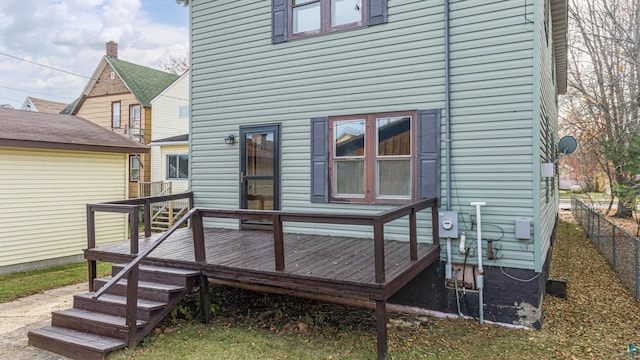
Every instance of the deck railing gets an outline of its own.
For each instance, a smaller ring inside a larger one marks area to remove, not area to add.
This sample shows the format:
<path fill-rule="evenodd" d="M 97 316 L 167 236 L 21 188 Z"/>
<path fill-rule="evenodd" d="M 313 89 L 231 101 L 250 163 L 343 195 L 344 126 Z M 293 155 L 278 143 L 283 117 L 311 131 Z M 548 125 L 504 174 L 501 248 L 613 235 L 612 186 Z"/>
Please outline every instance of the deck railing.
<path fill-rule="evenodd" d="M 276 271 L 285 271 L 285 260 L 283 222 L 328 223 L 373 226 L 373 246 L 375 270 L 375 282 L 380 284 L 386 282 L 384 242 L 384 228 L 386 223 L 409 216 L 409 257 L 411 261 L 418 261 L 417 222 L 417 213 L 427 208 L 431 208 L 432 231 L 432 244 L 439 247 L 437 198 L 430 198 L 372 215 L 366 214 L 339 214 L 238 209 L 205 209 L 193 208 L 177 222 L 161 235 L 143 252 L 138 254 L 138 241 L 137 232 L 131 231 L 131 253 L 139 255 L 93 295 L 98 298 L 117 282 L 127 276 L 127 301 L 126 322 L 129 329 L 129 347 L 135 347 L 137 343 L 135 332 L 138 282 L 138 265 L 181 226 L 189 221 L 192 229 L 194 245 L 194 261 L 199 262 L 206 262 L 206 257 L 203 218 L 219 218 L 243 220 L 258 220 L 271 219 L 273 226 L 274 259 Z M 141 204 L 133 199 L 99 204 L 91 204 L 87 206 L 88 218 L 88 248 L 95 248 L 95 227 L 94 212 L 101 211 L 129 213 L 130 228 L 137 228 L 137 211 Z M 167 195 L 156 198 L 144 198 L 145 214 L 145 236 L 150 236 L 150 229 L 147 225 L 149 202 L 166 201 Z M 201 286 L 201 301 L 204 318 L 208 321 L 209 316 L 208 295 L 206 288 Z M 90 287 L 96 276 L 95 261 L 90 261 L 89 270 Z M 193 193 L 188 193 L 192 205 Z"/>
<path fill-rule="evenodd" d="M 153 197 L 138 198 L 87 205 L 87 236 L 88 250 L 96 247 L 95 212 L 123 213 L 128 215 L 130 243 L 130 254 L 138 254 L 139 215 L 142 210 L 145 237 L 151 236 L 151 208 L 154 203 L 180 199 L 187 199 L 189 203 L 189 208 L 193 209 L 193 192 Z M 137 343 L 136 323 L 138 284 L 138 262 L 129 264 L 127 272 L 121 271 L 116 278 L 121 279 L 127 274 L 127 287 L 126 324 L 129 330 L 128 345 L 134 348 Z M 97 275 L 96 261 L 88 261 L 89 290 L 93 291 L 93 283 Z M 173 225 L 171 233 L 185 222 L 190 217 L 185 217 Z M 95 299 L 116 282 L 115 280 L 111 285 L 103 287 L 104 291 L 94 294 Z M 146 257 L 148 251 L 144 251 L 142 258 Z"/>

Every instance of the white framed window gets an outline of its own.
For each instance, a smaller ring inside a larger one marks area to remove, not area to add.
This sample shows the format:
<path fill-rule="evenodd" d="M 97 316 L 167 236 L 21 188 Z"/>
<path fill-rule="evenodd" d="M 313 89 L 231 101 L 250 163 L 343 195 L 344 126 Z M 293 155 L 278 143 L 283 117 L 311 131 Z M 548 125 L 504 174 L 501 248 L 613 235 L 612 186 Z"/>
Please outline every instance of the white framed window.
<path fill-rule="evenodd" d="M 184 118 L 189 117 L 189 106 L 187 105 L 180 105 L 178 111 L 179 114 L 178 114 L 180 118 Z"/>
<path fill-rule="evenodd" d="M 174 155 L 166 155 L 166 170 L 167 168 L 166 179 L 169 180 L 188 179 L 189 158 L 187 154 L 178 154 Z"/>
<path fill-rule="evenodd" d="M 363 22 L 363 4 L 361 0 L 290 0 L 289 4 L 291 17 L 291 35 L 306 36 L 310 34 L 324 33 L 328 32 L 361 26 Z"/>
<path fill-rule="evenodd" d="M 120 128 L 121 126 L 121 104 L 118 100 L 118 102 L 112 102 L 111 107 L 111 119 L 112 119 L 111 123 L 111 127 L 114 128 Z"/>
<path fill-rule="evenodd" d="M 129 108 L 130 119 L 129 120 L 130 127 L 136 129 L 140 129 L 141 122 L 141 106 L 139 105 L 131 105 Z"/>
<path fill-rule="evenodd" d="M 130 155 L 129 160 L 130 171 L 129 173 L 130 177 L 130 181 L 139 181 L 140 179 L 140 159 L 138 155 Z"/>

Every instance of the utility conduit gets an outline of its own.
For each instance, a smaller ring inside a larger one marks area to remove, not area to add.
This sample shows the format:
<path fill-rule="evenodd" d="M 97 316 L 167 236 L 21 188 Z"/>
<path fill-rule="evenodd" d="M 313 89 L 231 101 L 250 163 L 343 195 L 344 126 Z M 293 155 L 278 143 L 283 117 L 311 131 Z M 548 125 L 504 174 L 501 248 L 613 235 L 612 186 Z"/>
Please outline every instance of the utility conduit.
<path fill-rule="evenodd" d="M 483 258 L 481 220 L 481 207 L 487 204 L 484 202 L 471 202 L 470 205 L 476 207 L 477 229 L 477 253 L 478 259 L 477 263 L 478 269 L 478 275 L 476 276 L 476 280 L 479 293 L 478 308 L 479 306 L 479 320 L 480 324 L 483 324 L 483 269 L 482 260 Z"/>

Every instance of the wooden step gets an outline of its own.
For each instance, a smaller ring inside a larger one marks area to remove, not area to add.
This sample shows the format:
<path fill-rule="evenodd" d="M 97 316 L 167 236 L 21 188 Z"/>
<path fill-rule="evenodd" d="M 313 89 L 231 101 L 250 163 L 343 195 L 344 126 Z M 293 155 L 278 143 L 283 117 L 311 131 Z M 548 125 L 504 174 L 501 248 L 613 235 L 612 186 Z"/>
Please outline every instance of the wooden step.
<path fill-rule="evenodd" d="M 103 359 L 109 352 L 126 346 L 128 341 L 138 342 L 158 324 L 184 296 L 187 292 L 195 287 L 199 280 L 200 271 L 194 270 L 187 270 L 168 267 L 161 267 L 141 265 L 139 273 L 136 325 L 138 330 L 132 340 L 125 320 L 127 284 L 126 279 L 120 280 L 99 298 L 93 300 L 94 292 L 74 296 L 74 308 L 52 313 L 52 326 L 29 332 L 29 344 L 75 359 Z M 112 278 L 94 279 L 93 286 L 97 290 Z M 114 274 L 119 272 L 125 265 L 114 265 L 112 270 Z"/>
<path fill-rule="evenodd" d="M 52 313 L 52 326 L 71 329 L 92 334 L 127 340 L 129 331 L 126 325 L 126 319 L 123 317 L 110 315 L 100 312 L 95 312 L 76 308 L 66 309 L 67 310 L 56 311 Z M 139 329 L 145 326 L 148 322 L 141 320 L 137 320 L 136 324 Z"/>
<path fill-rule="evenodd" d="M 201 273 L 197 270 L 188 270 L 168 267 L 164 267 L 145 265 L 140 265 L 139 268 L 139 276 L 138 274 L 139 281 L 155 282 L 165 284 L 170 284 L 183 286 L 187 288 L 187 290 L 191 290 L 197 281 L 197 276 Z M 123 268 L 128 264 L 114 264 L 112 267 L 112 275 L 114 276 Z"/>
<path fill-rule="evenodd" d="M 74 296 L 74 308 L 97 312 L 122 317 L 126 316 L 126 297 L 117 295 L 108 294 L 104 294 L 97 299 L 93 299 L 92 297 L 94 293 L 87 293 Z M 150 320 L 153 313 L 158 310 L 162 310 L 168 303 L 144 299 L 138 299 L 137 306 L 137 319 L 141 319 L 146 321 Z"/>
<path fill-rule="evenodd" d="M 126 346 L 126 342 L 123 340 L 57 327 L 50 326 L 44 328 L 31 330 L 28 335 L 30 345 L 34 346 L 68 357 L 73 359 L 90 360 L 96 359 L 100 360 L 104 358 L 108 353 Z"/>
<path fill-rule="evenodd" d="M 173 294 L 185 291 L 184 287 L 179 285 L 165 284 L 153 282 L 139 281 L 138 284 L 139 290 L 138 295 L 139 299 L 144 299 L 165 302 L 169 302 Z M 123 279 L 119 281 L 106 291 L 108 292 L 106 293 L 115 295 L 126 296 L 126 291 L 127 281 Z M 93 283 L 94 291 L 97 291 L 109 281 L 111 280 L 111 276 L 106 278 L 95 279 Z"/>

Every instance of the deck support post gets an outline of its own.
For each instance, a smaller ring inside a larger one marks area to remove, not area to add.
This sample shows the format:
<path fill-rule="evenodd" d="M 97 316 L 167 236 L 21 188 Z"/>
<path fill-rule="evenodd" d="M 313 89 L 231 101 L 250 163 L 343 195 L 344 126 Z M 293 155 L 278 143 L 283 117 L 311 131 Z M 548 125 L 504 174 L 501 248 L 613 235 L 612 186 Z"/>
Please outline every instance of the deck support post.
<path fill-rule="evenodd" d="M 432 231 L 433 233 L 432 238 L 433 236 L 432 244 L 435 246 L 439 246 L 439 226 L 438 213 L 438 209 L 436 205 L 431 208 L 432 212 Z"/>
<path fill-rule="evenodd" d="M 211 312 L 209 292 L 209 285 L 208 276 L 201 273 L 199 277 L 200 287 L 200 301 L 202 313 L 202 323 L 209 323 L 211 319 Z"/>
<path fill-rule="evenodd" d="M 130 235 L 130 253 L 133 255 L 137 255 L 139 250 L 138 234 L 139 232 L 138 228 L 139 226 L 139 207 L 137 206 L 134 208 L 129 210 Z"/>
<path fill-rule="evenodd" d="M 87 204 L 86 208 L 87 224 L 87 237 L 88 249 L 95 248 L 96 241 L 95 234 L 95 214 L 90 204 Z M 93 282 L 97 276 L 96 261 L 88 260 L 88 280 L 89 292 L 93 291 Z"/>
<path fill-rule="evenodd" d="M 127 275 L 126 306 L 126 323 L 128 330 L 128 349 L 134 349 L 137 345 L 137 314 L 138 292 L 138 264 L 135 264 Z"/>
<path fill-rule="evenodd" d="M 375 276 L 376 283 L 385 283 L 385 262 L 384 239 L 384 224 L 379 217 L 374 220 L 373 228 L 374 248 Z"/>
<path fill-rule="evenodd" d="M 191 222 L 193 237 L 194 244 L 195 260 L 198 262 L 206 262 L 206 254 L 204 240 L 204 235 L 202 215 L 199 211 L 196 210 L 191 218 Z"/>
<path fill-rule="evenodd" d="M 145 200 L 144 209 L 144 229 L 145 237 L 147 238 L 151 236 L 151 202 L 150 198 Z"/>
<path fill-rule="evenodd" d="M 417 244 L 417 227 L 416 212 L 415 208 L 412 208 L 409 217 L 409 228 L 410 250 L 410 261 L 416 261 L 418 257 Z"/>
<path fill-rule="evenodd" d="M 284 254 L 283 233 L 282 226 L 282 221 L 280 215 L 274 214 L 272 218 L 273 226 L 274 255 L 275 259 L 275 267 L 276 271 L 284 271 L 285 267 Z"/>
<path fill-rule="evenodd" d="M 376 300 L 376 317 L 377 339 L 377 356 L 378 360 L 385 360 L 387 357 L 388 348 L 387 343 L 387 325 L 386 306 L 386 302 L 383 300 Z"/>

